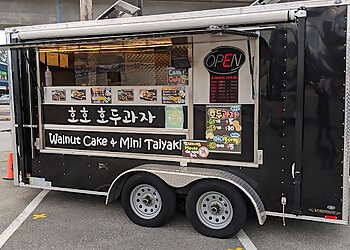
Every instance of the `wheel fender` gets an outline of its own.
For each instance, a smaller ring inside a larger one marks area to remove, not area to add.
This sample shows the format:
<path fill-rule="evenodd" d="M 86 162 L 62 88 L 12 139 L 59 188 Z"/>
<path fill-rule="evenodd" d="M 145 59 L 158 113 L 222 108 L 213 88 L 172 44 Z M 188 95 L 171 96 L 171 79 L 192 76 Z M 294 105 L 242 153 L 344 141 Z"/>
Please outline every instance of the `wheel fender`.
<path fill-rule="evenodd" d="M 117 176 L 110 186 L 108 192 L 106 199 L 106 205 L 120 196 L 122 188 L 126 180 L 133 174 L 140 172 L 147 172 L 157 176 L 170 186 L 176 188 L 184 187 L 195 181 L 203 179 L 216 179 L 225 181 L 235 186 L 245 194 L 250 199 L 255 209 L 258 219 L 260 225 L 263 225 L 266 219 L 266 212 L 262 200 L 252 186 L 250 185 L 244 180 L 236 175 L 226 171 L 216 169 L 188 167 L 181 167 L 172 165 L 152 164 L 145 164 L 128 170 Z"/>

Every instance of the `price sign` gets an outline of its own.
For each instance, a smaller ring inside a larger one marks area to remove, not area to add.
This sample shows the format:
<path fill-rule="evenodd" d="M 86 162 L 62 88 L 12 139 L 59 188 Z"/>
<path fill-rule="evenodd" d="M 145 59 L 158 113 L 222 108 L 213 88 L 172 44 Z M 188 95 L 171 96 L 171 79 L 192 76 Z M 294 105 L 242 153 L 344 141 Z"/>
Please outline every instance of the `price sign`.
<path fill-rule="evenodd" d="M 241 144 L 242 139 L 241 137 L 243 129 L 241 119 L 241 105 L 233 105 L 235 106 L 223 107 L 207 107 L 207 118 L 206 139 L 208 143 L 208 148 L 210 152 L 225 153 L 241 153 L 242 143 Z"/>

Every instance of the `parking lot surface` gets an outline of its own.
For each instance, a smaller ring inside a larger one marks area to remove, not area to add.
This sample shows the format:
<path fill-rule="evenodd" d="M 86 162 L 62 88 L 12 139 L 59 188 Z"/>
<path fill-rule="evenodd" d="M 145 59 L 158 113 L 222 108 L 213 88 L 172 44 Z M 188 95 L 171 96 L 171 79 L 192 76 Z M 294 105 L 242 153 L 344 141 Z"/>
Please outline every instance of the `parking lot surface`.
<path fill-rule="evenodd" d="M 0 233 L 4 231 L 10 224 L 23 210 L 30 202 L 39 192 L 41 190 L 36 190 L 27 188 L 23 188 L 15 187 L 12 181 L 6 181 L 2 179 L 6 174 L 6 168 L 7 164 L 6 160 L 7 154 L 1 151 L 0 156 L 0 190 Z"/>
<path fill-rule="evenodd" d="M 236 239 L 231 239 L 223 240 L 208 238 L 200 235 L 192 229 L 184 214 L 176 214 L 172 221 L 166 226 L 159 228 L 146 228 L 135 225 L 126 217 L 121 207 L 120 202 L 115 202 L 105 207 L 103 197 L 55 192 L 50 192 L 42 202 L 35 210 L 36 214 L 46 213 L 46 218 L 33 220 L 33 218 L 28 218 L 4 246 L 3 249 L 27 249 L 28 244 L 33 249 L 144 249 L 222 249 L 235 248 L 241 246 L 240 242 Z"/>

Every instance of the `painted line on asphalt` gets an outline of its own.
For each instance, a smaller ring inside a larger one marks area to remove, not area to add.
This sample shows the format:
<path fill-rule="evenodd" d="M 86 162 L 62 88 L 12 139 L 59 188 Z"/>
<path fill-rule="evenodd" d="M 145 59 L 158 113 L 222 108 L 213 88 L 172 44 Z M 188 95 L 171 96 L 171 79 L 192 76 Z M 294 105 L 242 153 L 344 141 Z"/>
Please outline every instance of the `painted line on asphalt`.
<path fill-rule="evenodd" d="M 28 205 L 16 219 L 0 234 L 0 249 L 21 225 L 34 210 L 40 203 L 49 192 L 49 190 L 42 190 Z"/>
<path fill-rule="evenodd" d="M 242 244 L 246 250 L 257 250 L 257 249 L 246 233 L 245 233 L 243 229 L 241 229 L 236 235 L 238 239 Z"/>

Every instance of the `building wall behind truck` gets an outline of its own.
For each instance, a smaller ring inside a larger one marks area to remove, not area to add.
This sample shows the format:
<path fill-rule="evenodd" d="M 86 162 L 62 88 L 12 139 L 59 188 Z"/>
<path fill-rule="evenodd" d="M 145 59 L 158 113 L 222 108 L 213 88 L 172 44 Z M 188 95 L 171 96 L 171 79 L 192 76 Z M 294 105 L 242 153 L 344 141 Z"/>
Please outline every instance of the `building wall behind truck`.
<path fill-rule="evenodd" d="M 58 22 L 58 10 L 55 0 L 20 0 L 6 1 L 0 1 L 0 28 L 48 23 L 54 23 Z M 175 1 L 157 0 L 144 0 L 144 15 L 167 13 L 190 11 L 220 8 L 224 8 L 242 6 L 246 6 L 254 1 L 248 0 L 179 0 Z M 59 10 L 62 22 L 76 21 L 80 20 L 79 0 L 58 0 L 59 4 Z M 93 0 L 93 17 L 96 18 L 98 16 L 117 0 Z M 137 0 L 125 0 L 130 3 L 136 5 Z"/>

